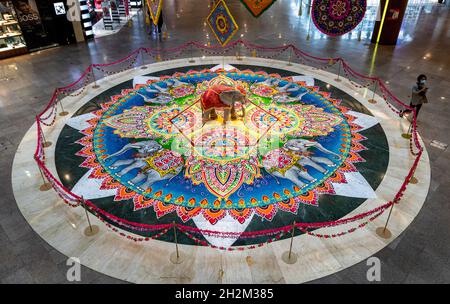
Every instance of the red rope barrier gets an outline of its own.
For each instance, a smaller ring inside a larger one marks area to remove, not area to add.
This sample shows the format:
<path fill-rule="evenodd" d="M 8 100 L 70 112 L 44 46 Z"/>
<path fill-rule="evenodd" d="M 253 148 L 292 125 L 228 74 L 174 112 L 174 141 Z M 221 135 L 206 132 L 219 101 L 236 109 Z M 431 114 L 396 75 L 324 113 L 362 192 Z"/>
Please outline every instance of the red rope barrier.
<path fill-rule="evenodd" d="M 43 145 L 43 132 L 41 123 L 47 126 L 53 125 L 56 118 L 56 108 L 59 93 L 69 94 L 77 90 L 82 89 L 79 93 L 70 96 L 78 96 L 87 86 L 95 68 L 107 74 L 114 74 L 124 71 L 133 65 L 141 52 L 151 56 L 158 56 L 162 54 L 177 53 L 174 57 L 178 57 L 182 52 L 196 48 L 212 54 L 219 52 L 225 52 L 239 46 L 243 46 L 249 49 L 267 52 L 276 52 L 275 57 L 290 48 L 299 59 L 313 62 L 326 63 L 321 69 L 325 69 L 340 62 L 345 74 L 359 80 L 368 81 L 372 84 L 377 82 L 386 103 L 396 114 L 400 112 L 391 104 L 396 104 L 413 112 L 412 129 L 412 136 L 410 142 L 411 153 L 416 157 L 413 164 L 393 200 L 366 212 L 344 219 L 326 222 L 306 223 L 296 223 L 295 226 L 307 234 L 319 237 L 334 237 L 347 234 L 365 226 L 383 213 L 387 208 L 400 201 L 419 163 L 423 150 L 418 138 L 415 109 L 402 102 L 392 93 L 388 89 L 378 77 L 366 76 L 355 71 L 341 57 L 329 58 L 317 57 L 302 51 L 291 44 L 277 47 L 266 47 L 238 39 L 224 47 L 216 45 L 210 46 L 197 42 L 189 41 L 177 47 L 165 49 L 139 48 L 128 55 L 111 63 L 91 64 L 81 75 L 77 80 L 67 86 L 56 89 L 44 110 L 36 116 L 37 132 L 37 145 L 34 155 L 35 161 L 45 177 L 65 203 L 72 207 L 79 206 L 82 198 L 68 190 L 48 169 L 45 164 L 45 153 Z M 174 224 L 164 224 L 154 225 L 132 222 L 115 216 L 97 207 L 91 201 L 85 201 L 85 205 L 90 209 L 92 213 L 114 231 L 134 241 L 142 241 L 157 238 L 165 234 Z M 177 228 L 197 243 L 224 250 L 240 250 L 256 248 L 266 243 L 244 247 L 233 249 L 214 246 L 200 240 L 191 233 L 227 238 L 255 238 L 263 236 L 274 236 L 267 243 L 279 238 L 291 229 L 291 225 L 277 228 L 250 232 L 225 232 L 208 230 L 176 224 Z M 360 224 L 356 227 L 343 232 L 326 235 L 311 232 L 307 229 L 315 229 L 327 227 L 333 227 L 350 223 L 363 219 L 370 217 L 366 222 Z M 112 226 L 107 220 L 115 223 L 124 228 L 142 232 L 155 231 L 161 231 L 152 237 L 138 237 L 127 235 Z M 105 70 L 105 67 L 115 66 L 130 61 L 131 63 L 127 67 L 113 72 Z M 418 152 L 413 152 L 413 145 L 417 148 Z M 79 84 L 83 85 L 79 88 L 74 88 Z M 51 122 L 45 122 L 51 118 Z"/>

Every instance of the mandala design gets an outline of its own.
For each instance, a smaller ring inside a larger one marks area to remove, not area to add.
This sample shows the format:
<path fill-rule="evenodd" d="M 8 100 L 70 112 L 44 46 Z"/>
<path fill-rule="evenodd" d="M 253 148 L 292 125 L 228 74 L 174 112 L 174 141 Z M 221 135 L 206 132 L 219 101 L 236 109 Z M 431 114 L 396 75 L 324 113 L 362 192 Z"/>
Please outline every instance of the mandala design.
<path fill-rule="evenodd" d="M 114 201 L 133 200 L 135 211 L 152 207 L 158 218 L 174 212 L 184 223 L 199 215 L 213 225 L 228 216 L 241 224 L 254 215 L 270 221 L 279 210 L 296 214 L 300 204 L 317 206 L 319 194 L 335 194 L 333 184 L 346 183 L 345 173 L 357 171 L 354 164 L 365 160 L 357 153 L 366 149 L 361 143 L 366 138 L 357 132 L 361 127 L 354 123 L 355 117 L 336 99 L 314 87 L 305 87 L 303 82 L 294 83 L 289 78 L 246 71 L 225 71 L 220 69 L 214 72 L 210 71 L 179 73 L 171 77 L 163 77 L 159 80 L 112 97 L 110 102 L 102 104 L 102 109 L 92 113 L 96 118 L 88 119 L 89 127 L 81 131 L 84 137 L 76 142 L 84 147 L 76 155 L 86 158 L 80 166 L 92 170 L 88 178 L 101 180 L 101 189 L 115 190 Z M 249 94 L 248 101 L 239 107 L 245 108 L 245 116 L 223 123 L 220 112 L 218 119 L 202 123 L 202 112 L 199 99 L 205 89 L 219 83 L 234 86 L 242 85 Z M 291 86 L 290 98 L 297 102 L 277 104 L 274 100 L 286 86 Z M 153 92 L 159 91 L 169 96 L 170 103 L 156 106 L 151 105 L 157 97 Z M 265 94 L 249 84 L 273 82 L 278 85 L 268 86 Z M 305 91 L 310 92 L 299 100 L 295 95 Z"/>
<path fill-rule="evenodd" d="M 252 93 L 258 96 L 263 97 L 270 97 L 278 93 L 275 89 L 267 85 L 263 84 L 257 84 L 251 87 L 251 89 Z"/>
<path fill-rule="evenodd" d="M 339 36 L 349 32 L 355 28 L 363 19 L 366 9 L 366 0 L 313 0 L 312 9 L 312 18 L 314 23 L 319 30 L 324 33 L 331 36 Z"/>
<path fill-rule="evenodd" d="M 170 91 L 171 95 L 176 98 L 182 98 L 190 95 L 194 93 L 195 89 L 195 87 L 191 85 L 180 85 L 180 86 L 173 88 Z"/>
<path fill-rule="evenodd" d="M 223 0 L 219 0 L 207 18 L 207 22 L 215 36 L 221 45 L 224 46 L 227 44 L 238 30 L 238 27 L 226 4 Z"/>

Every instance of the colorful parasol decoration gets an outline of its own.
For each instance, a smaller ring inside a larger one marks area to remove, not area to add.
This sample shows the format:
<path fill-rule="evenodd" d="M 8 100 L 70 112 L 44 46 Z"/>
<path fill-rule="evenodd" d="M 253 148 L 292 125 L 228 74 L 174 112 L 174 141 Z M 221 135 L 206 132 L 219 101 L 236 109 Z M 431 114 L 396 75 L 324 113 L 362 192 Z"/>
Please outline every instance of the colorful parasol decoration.
<path fill-rule="evenodd" d="M 366 0 L 313 0 L 312 7 L 312 19 L 316 27 L 323 33 L 330 36 L 341 36 L 353 30 L 363 19 L 366 9 Z"/>
<path fill-rule="evenodd" d="M 224 46 L 228 43 L 238 30 L 239 28 L 229 10 L 225 2 L 222 0 L 217 2 L 217 3 L 210 13 L 207 18 L 207 22 L 215 36 L 221 45 Z"/>
<path fill-rule="evenodd" d="M 163 0 L 147 0 L 147 3 L 151 17 L 153 24 L 156 25 L 158 24 L 158 21 L 161 14 L 163 2 Z"/>
<path fill-rule="evenodd" d="M 241 0 L 241 1 L 254 17 L 258 17 L 270 7 L 276 0 Z"/>

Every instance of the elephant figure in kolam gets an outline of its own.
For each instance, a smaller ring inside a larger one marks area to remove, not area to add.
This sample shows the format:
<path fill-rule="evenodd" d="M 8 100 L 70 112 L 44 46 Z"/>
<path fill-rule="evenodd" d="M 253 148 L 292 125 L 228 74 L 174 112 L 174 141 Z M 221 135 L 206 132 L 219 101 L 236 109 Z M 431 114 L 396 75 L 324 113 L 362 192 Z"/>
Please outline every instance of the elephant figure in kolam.
<path fill-rule="evenodd" d="M 319 143 L 311 140 L 301 139 L 291 139 L 286 142 L 282 148 L 278 148 L 271 151 L 264 155 L 262 159 L 262 164 L 265 170 L 274 177 L 288 179 L 301 188 L 307 184 L 300 179 L 304 179 L 308 182 L 314 182 L 317 180 L 308 172 L 307 167 L 314 169 L 324 174 L 328 171 L 324 166 L 331 167 L 335 167 L 336 165 L 333 161 L 325 157 L 321 157 L 313 156 L 313 152 L 309 149 L 314 148 L 326 154 L 332 155 L 335 158 L 340 159 L 341 156 L 325 148 Z"/>
<path fill-rule="evenodd" d="M 119 177 L 128 173 L 134 169 L 139 169 L 138 173 L 128 183 L 132 185 L 136 185 L 142 182 L 137 188 L 142 191 L 146 190 L 154 183 L 163 180 L 167 180 L 166 186 L 170 180 L 179 174 L 184 166 L 184 161 L 180 154 L 164 148 L 154 140 L 148 140 L 134 143 L 130 143 L 126 145 L 118 151 L 108 156 L 105 160 L 122 155 L 131 149 L 135 149 L 137 153 L 133 154 L 131 158 L 117 160 L 108 167 L 111 169 L 117 169 L 124 166 L 126 166 L 115 174 Z"/>

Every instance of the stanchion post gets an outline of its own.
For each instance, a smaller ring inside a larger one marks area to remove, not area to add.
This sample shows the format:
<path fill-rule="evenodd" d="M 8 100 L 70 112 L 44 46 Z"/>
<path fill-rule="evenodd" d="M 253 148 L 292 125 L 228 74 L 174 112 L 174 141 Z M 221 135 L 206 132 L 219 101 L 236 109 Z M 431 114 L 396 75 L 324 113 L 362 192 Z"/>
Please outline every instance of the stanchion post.
<path fill-rule="evenodd" d="M 88 227 L 85 228 L 84 233 L 87 236 L 92 236 L 98 233 L 99 231 L 99 227 L 95 225 L 91 225 L 91 224 L 85 201 L 83 196 L 81 196 L 81 204 L 82 204 L 85 211 L 86 216 L 88 223 Z"/>
<path fill-rule="evenodd" d="M 62 100 L 59 100 L 58 98 L 58 102 L 61 108 L 61 112 L 58 114 L 61 116 L 65 116 L 69 114 L 69 112 L 65 111 L 63 107 Z"/>
<path fill-rule="evenodd" d="M 187 62 L 191 63 L 194 63 L 195 61 L 193 58 L 193 46 L 191 43 L 190 50 L 190 60 Z"/>
<path fill-rule="evenodd" d="M 93 88 L 96 89 L 100 87 L 97 83 L 96 81 L 95 74 L 95 69 L 93 64 L 91 70 L 92 71 L 92 75 L 94 83 Z"/>
<path fill-rule="evenodd" d="M 242 60 L 241 53 L 242 44 L 240 41 L 239 44 L 238 50 L 236 55 L 236 59 L 240 61 Z"/>
<path fill-rule="evenodd" d="M 175 221 L 172 222 L 173 226 L 174 234 L 174 239 L 175 243 L 176 251 L 171 254 L 170 257 L 170 261 L 175 264 L 179 264 L 183 262 L 183 259 L 181 255 L 180 254 L 178 247 L 177 233 L 176 229 L 176 225 Z"/>
<path fill-rule="evenodd" d="M 146 52 L 144 48 L 141 48 L 140 52 L 141 62 L 141 69 L 147 69 L 147 67 L 145 65 L 144 54 L 142 53 Z"/>
<path fill-rule="evenodd" d="M 311 18 L 307 18 L 309 19 L 308 28 L 308 30 L 306 39 L 307 41 L 310 40 L 311 23 Z M 311 2 L 308 2 L 307 14 L 309 17 L 310 13 L 311 7 L 309 3 Z"/>
<path fill-rule="evenodd" d="M 176 248 L 176 256 L 178 260 L 179 258 L 179 252 L 177 239 L 176 226 L 175 222 L 173 222 L 174 236 Z"/>
<path fill-rule="evenodd" d="M 43 143 L 43 147 L 46 148 L 51 146 L 52 144 L 52 142 L 51 141 L 47 141 L 44 135 L 43 129 L 42 131 L 41 129 L 41 134 L 44 141 Z"/>
<path fill-rule="evenodd" d="M 417 178 L 413 175 L 410 179 L 409 184 L 417 184 L 419 182 Z"/>
<path fill-rule="evenodd" d="M 407 133 L 402 133 L 402 135 L 401 136 L 406 139 L 408 139 L 408 140 L 412 138 L 412 133 L 411 135 L 412 127 L 413 122 L 410 122 L 410 123 Z"/>
<path fill-rule="evenodd" d="M 377 103 L 375 99 L 376 90 L 378 85 L 378 80 L 376 80 L 374 84 L 373 94 L 371 99 L 368 100 L 368 102 L 372 104 L 376 104 Z"/>
<path fill-rule="evenodd" d="M 415 172 L 416 169 L 414 169 L 413 175 L 411 177 L 409 181 L 409 184 L 416 184 L 420 181 L 414 176 Z M 413 124 L 413 122 L 411 122 L 410 127 L 411 129 Z M 411 130 L 411 137 L 413 136 L 412 133 L 412 128 Z"/>
<path fill-rule="evenodd" d="M 292 66 L 292 61 L 291 63 L 292 59 L 292 45 L 289 46 L 290 50 L 289 53 L 288 66 Z"/>
<path fill-rule="evenodd" d="M 46 178 L 45 180 L 44 175 L 41 168 L 40 167 L 38 163 L 38 167 L 42 180 L 43 180 L 43 184 L 39 187 L 40 191 L 47 191 L 51 189 L 52 187 L 51 183 L 46 181 Z"/>
<path fill-rule="evenodd" d="M 388 217 L 384 226 L 385 227 L 378 227 L 376 230 L 377 235 L 382 238 L 388 239 L 391 238 L 392 234 L 390 230 L 387 227 L 388 223 L 390 219 L 391 215 L 395 202 L 393 202 L 389 212 Z"/>
<path fill-rule="evenodd" d="M 296 222 L 294 221 L 292 225 L 291 236 L 290 246 L 289 251 L 284 252 L 282 255 L 282 259 L 285 263 L 289 264 L 293 264 L 296 263 L 297 259 L 297 254 L 292 252 L 293 241 L 295 233 L 295 228 Z"/>
<path fill-rule="evenodd" d="M 338 74 L 338 77 L 334 80 L 338 82 L 342 81 L 340 78 L 341 68 L 342 62 L 342 58 L 339 58 Z"/>

